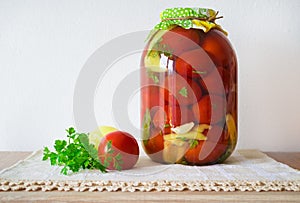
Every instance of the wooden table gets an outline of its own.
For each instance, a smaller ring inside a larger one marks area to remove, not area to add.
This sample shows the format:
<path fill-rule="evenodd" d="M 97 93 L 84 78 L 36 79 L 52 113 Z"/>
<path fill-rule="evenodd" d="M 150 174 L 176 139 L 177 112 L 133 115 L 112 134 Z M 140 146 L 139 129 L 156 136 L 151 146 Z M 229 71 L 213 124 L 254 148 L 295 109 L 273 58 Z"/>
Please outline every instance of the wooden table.
<path fill-rule="evenodd" d="M 60 192 L 56 191 L 50 192 L 27 192 L 22 191 L 18 192 L 0 192 L 0 202 L 76 202 L 256 202 L 300 202 L 300 192 L 193 192 L 189 191 L 177 192 L 136 192 L 132 193 L 128 192 L 72 192 Z M 271 157 L 280 162 L 287 164 L 292 167 L 300 170 L 300 152 L 265 152 Z M 8 167 L 29 155 L 32 152 L 0 152 L 0 170 L 4 168 Z"/>

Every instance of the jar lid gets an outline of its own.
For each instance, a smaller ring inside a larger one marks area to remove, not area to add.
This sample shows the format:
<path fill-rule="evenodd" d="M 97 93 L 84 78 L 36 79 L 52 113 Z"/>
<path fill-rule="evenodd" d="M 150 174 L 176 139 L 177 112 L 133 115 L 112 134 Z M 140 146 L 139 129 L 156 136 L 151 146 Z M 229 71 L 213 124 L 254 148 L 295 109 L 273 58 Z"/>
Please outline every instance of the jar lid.
<path fill-rule="evenodd" d="M 202 31 L 207 32 L 211 29 L 215 28 L 221 31 L 225 34 L 227 35 L 227 32 L 222 29 L 221 26 L 216 23 L 215 24 L 215 20 L 224 17 L 222 16 L 217 17 L 218 13 L 212 9 L 202 8 L 169 8 L 167 9 L 166 9 L 160 14 L 161 22 L 157 24 L 154 28 L 154 29 L 159 30 L 157 29 L 164 30 L 168 30 L 174 26 L 177 25 L 182 27 L 186 29 L 194 28 L 204 30 Z"/>

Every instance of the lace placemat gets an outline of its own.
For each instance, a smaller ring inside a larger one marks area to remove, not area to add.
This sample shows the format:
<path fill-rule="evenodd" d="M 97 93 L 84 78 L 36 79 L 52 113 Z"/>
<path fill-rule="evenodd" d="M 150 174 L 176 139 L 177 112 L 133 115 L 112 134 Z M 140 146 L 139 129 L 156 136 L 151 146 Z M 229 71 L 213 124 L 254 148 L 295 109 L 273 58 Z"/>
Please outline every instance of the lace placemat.
<path fill-rule="evenodd" d="M 300 191 L 300 171 L 292 168 L 284 164 L 277 162 L 259 151 L 253 150 L 238 150 L 229 159 L 222 164 L 207 166 L 188 166 L 176 164 L 170 165 L 164 165 L 150 161 L 149 157 L 141 156 L 137 164 L 133 169 L 122 171 L 111 171 L 105 174 L 95 170 L 86 170 L 66 176 L 60 174 L 60 167 L 50 165 L 49 161 L 42 161 L 42 151 L 37 151 L 24 160 L 19 162 L 13 166 L 3 170 L 0 173 L 0 191 L 19 191 L 23 190 L 30 191 L 51 191 L 55 190 L 62 191 L 142 191 L 146 192 L 151 191 L 181 191 L 185 190 L 196 191 Z"/>

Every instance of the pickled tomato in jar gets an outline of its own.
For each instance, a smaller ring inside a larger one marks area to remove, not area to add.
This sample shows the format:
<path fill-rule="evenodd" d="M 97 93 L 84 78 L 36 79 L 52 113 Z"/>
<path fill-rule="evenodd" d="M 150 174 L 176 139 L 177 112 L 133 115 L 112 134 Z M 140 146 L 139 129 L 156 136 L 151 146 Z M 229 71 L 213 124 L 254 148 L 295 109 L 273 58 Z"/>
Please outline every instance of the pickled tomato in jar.
<path fill-rule="evenodd" d="M 197 8 L 171 8 L 164 10 L 161 14 L 161 22 L 155 26 L 149 35 L 141 60 L 141 115 L 142 145 L 147 155 L 154 161 L 169 164 L 175 163 L 193 165 L 205 165 L 221 163 L 231 155 L 235 148 L 237 141 L 237 62 L 236 55 L 225 31 L 216 21 L 221 17 L 213 9 Z"/>

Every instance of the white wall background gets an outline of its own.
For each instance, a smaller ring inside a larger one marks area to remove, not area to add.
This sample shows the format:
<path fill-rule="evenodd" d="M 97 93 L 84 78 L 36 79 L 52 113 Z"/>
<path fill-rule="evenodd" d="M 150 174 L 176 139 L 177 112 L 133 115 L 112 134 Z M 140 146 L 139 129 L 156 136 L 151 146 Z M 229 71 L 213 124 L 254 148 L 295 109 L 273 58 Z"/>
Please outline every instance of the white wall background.
<path fill-rule="evenodd" d="M 36 0 L 18 1 L 0 0 L 0 150 L 36 150 L 46 145 L 52 145 L 55 138 L 64 138 L 64 129 L 73 124 L 72 102 L 74 86 L 80 70 L 90 55 L 105 42 L 123 34 L 152 28 L 159 20 L 159 14 L 164 8 L 181 6 L 190 7 L 210 7 L 220 11 L 225 18 L 217 21 L 230 33 L 229 37 L 237 52 L 239 64 L 239 90 L 240 114 L 239 148 L 254 148 L 267 151 L 300 151 L 300 145 L 300 26 L 300 1 L 296 0 L 283 1 L 279 0 L 247 1 L 231 0 L 221 1 L 217 0 L 169 1 L 152 0 L 148 1 L 131 0 L 123 1 L 62 1 L 58 0 L 46 1 Z M 98 106 L 94 110 L 101 123 L 113 125 L 110 106 L 113 85 L 105 89 L 105 85 L 100 87 L 95 99 Z M 139 63 L 139 55 L 133 55 L 115 64 L 114 71 L 120 76 L 119 67 L 126 73 L 123 68 L 136 69 Z M 129 105 L 129 114 L 133 121 L 138 123 L 137 96 Z M 111 72 L 106 79 L 112 84 L 117 83 L 119 79 Z"/>

